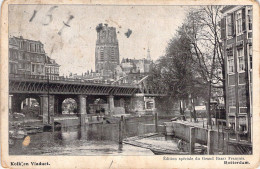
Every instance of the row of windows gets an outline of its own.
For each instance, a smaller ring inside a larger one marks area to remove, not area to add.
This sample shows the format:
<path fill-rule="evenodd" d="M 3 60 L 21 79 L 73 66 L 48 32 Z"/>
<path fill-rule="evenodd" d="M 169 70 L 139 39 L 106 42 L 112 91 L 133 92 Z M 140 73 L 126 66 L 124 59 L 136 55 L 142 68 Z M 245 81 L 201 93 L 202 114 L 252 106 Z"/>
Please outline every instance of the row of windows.
<path fill-rule="evenodd" d="M 245 71 L 245 63 L 244 50 L 243 48 L 239 48 L 235 51 L 237 52 L 237 56 L 238 60 L 237 58 L 238 64 L 237 62 L 238 68 L 238 72 L 242 72 Z M 230 50 L 227 50 L 228 73 L 235 73 L 234 56 L 233 49 L 228 49 Z M 252 68 L 252 46 L 250 45 L 248 49 L 249 51 L 250 71 Z"/>
<path fill-rule="evenodd" d="M 59 68 L 57 67 L 46 67 L 46 73 L 59 74 Z"/>
<path fill-rule="evenodd" d="M 115 61 L 116 63 L 115 49 L 113 48 L 111 48 L 110 53 L 110 57 L 111 61 Z M 101 47 L 100 52 L 100 61 L 104 61 L 105 60 L 104 57 L 104 51 Z"/>
<path fill-rule="evenodd" d="M 227 34 L 227 37 L 231 37 L 235 35 L 235 34 L 238 35 L 242 34 L 245 30 L 251 31 L 252 29 L 252 8 L 249 8 L 248 6 L 247 10 L 244 8 L 232 13 L 228 14 L 226 18 L 226 22 L 224 18 L 221 21 L 221 37 L 224 38 L 225 38 Z"/>
<path fill-rule="evenodd" d="M 59 76 L 50 75 L 48 76 L 50 80 L 59 80 Z"/>
<path fill-rule="evenodd" d="M 18 63 L 18 68 L 21 69 L 25 69 L 30 70 L 30 64 L 26 63 Z"/>
<path fill-rule="evenodd" d="M 20 60 L 24 60 L 36 62 L 45 62 L 45 56 L 39 55 L 34 55 L 36 54 L 31 55 L 28 53 L 20 52 L 13 50 L 8 51 L 10 52 L 10 56 L 9 54 L 11 60 L 15 60 L 19 59 Z"/>
<path fill-rule="evenodd" d="M 44 65 L 34 64 L 32 64 L 32 72 L 36 73 L 38 72 L 43 73 L 44 69 Z M 31 70 L 31 63 L 18 63 L 18 68 L 21 69 L 25 69 L 29 71 Z M 52 73 L 59 74 L 59 68 L 57 67 L 46 67 L 45 70 L 46 68 L 46 73 Z"/>
<path fill-rule="evenodd" d="M 43 72 L 44 70 L 44 65 L 35 64 L 27 63 L 18 63 L 18 65 L 17 63 L 19 69 L 24 69 L 31 70 L 31 64 L 32 66 L 32 72 L 36 72 L 38 71 Z M 50 69 L 52 74 L 53 73 L 58 74 L 59 72 L 59 68 L 57 67 L 46 67 L 45 70 L 46 68 L 46 73 L 50 73 L 49 71 Z M 13 67 L 11 68 L 15 68 L 16 67 L 15 65 L 17 64 L 12 63 L 9 64 Z"/>
<path fill-rule="evenodd" d="M 20 41 L 20 46 L 19 44 L 20 49 L 33 52 L 43 52 L 41 49 L 42 46 L 39 44 L 33 43 L 22 41 Z"/>
<path fill-rule="evenodd" d="M 100 51 L 100 61 L 104 61 L 104 52 L 102 48 Z"/>
<path fill-rule="evenodd" d="M 32 73 L 44 73 L 44 65 L 32 64 Z"/>

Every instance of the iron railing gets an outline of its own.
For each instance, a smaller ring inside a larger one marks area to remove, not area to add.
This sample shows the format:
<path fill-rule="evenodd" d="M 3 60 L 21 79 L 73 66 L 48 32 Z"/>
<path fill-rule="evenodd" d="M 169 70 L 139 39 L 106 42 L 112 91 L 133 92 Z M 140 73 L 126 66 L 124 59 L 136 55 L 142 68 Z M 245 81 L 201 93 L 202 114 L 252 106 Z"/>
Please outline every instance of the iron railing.
<path fill-rule="evenodd" d="M 66 78 L 62 76 L 59 76 L 54 79 L 50 78 L 47 77 L 49 76 L 43 75 L 36 75 L 20 74 L 16 74 L 10 73 L 9 75 L 9 79 L 23 79 L 44 81 L 57 82 L 73 82 L 84 83 L 95 84 L 99 84 L 115 86 L 120 86 L 133 87 L 137 87 L 137 86 L 132 84 L 126 83 L 116 84 L 112 84 L 112 81 L 104 80 L 100 80 L 92 79 L 94 80 L 86 79 L 80 79 Z"/>
<path fill-rule="evenodd" d="M 21 74 L 17 74 L 9 73 L 9 79 L 12 80 L 18 80 L 25 81 L 23 80 L 36 81 L 40 81 L 48 83 L 54 83 L 52 82 L 60 83 L 64 82 L 66 83 L 70 82 L 75 83 L 97 85 L 117 87 L 123 87 L 136 88 L 140 88 L 141 87 L 136 84 L 124 83 L 116 84 L 118 83 L 113 83 L 113 81 L 103 80 L 98 80 L 92 79 L 94 80 L 86 79 L 78 79 L 66 78 L 62 76 L 55 77 L 58 79 L 56 79 L 48 78 L 48 75 L 35 75 Z M 142 90 L 141 94 L 142 93 L 146 94 L 147 96 L 156 94 L 157 95 L 167 95 L 166 92 L 161 92 L 163 91 L 153 88 L 151 88 L 147 87 L 146 89 Z"/>

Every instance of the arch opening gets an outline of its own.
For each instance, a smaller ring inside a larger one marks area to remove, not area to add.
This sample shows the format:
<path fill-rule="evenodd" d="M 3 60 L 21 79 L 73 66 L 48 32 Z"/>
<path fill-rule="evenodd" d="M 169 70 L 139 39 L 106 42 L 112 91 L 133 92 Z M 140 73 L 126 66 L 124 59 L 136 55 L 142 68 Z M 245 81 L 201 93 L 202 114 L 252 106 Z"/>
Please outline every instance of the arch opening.
<path fill-rule="evenodd" d="M 62 114 L 77 114 L 78 112 L 78 106 L 76 100 L 72 98 L 69 98 L 65 99 L 62 103 Z"/>
<path fill-rule="evenodd" d="M 21 103 L 21 113 L 25 115 L 25 118 L 38 118 L 40 114 L 40 105 L 39 100 L 38 100 L 34 98 L 28 98 L 24 99 Z"/>
<path fill-rule="evenodd" d="M 105 114 L 108 110 L 108 106 L 107 102 L 103 99 L 102 98 L 98 98 L 94 100 L 93 104 L 89 104 L 88 111 L 86 111 L 90 114 Z"/>

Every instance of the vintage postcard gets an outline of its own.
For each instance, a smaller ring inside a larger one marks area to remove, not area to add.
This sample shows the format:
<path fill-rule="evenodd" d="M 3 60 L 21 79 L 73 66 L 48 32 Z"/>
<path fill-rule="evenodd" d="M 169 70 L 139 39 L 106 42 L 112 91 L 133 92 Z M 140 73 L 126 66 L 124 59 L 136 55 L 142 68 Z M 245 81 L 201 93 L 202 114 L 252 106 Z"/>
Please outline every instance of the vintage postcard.
<path fill-rule="evenodd" d="M 142 1 L 52 0 L 7 0 L 2 3 L 1 18 L 1 152 L 1 163 L 4 168 L 209 168 L 257 168 L 260 164 L 260 151 L 259 80 L 259 3 L 250 0 L 238 1 L 173 1 Z"/>

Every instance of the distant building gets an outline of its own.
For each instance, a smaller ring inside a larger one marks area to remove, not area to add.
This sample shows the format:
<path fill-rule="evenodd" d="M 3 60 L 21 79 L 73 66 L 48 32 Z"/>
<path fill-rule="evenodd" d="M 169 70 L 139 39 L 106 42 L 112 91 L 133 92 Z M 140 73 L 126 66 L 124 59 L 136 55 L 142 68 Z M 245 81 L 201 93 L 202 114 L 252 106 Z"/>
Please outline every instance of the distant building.
<path fill-rule="evenodd" d="M 74 79 L 80 79 L 86 81 L 91 81 L 101 83 L 112 83 L 114 82 L 132 84 L 137 82 L 149 73 L 151 68 L 151 63 L 152 63 L 150 55 L 150 49 L 148 49 L 147 54 L 147 58 L 139 59 L 122 59 L 121 64 L 119 61 L 119 50 L 117 36 L 116 32 L 116 28 L 112 27 L 108 27 L 108 25 L 99 24 L 96 28 L 97 33 L 97 37 L 95 53 L 95 72 L 91 71 L 91 72 L 88 71 L 81 75 L 74 74 L 70 74 L 69 78 Z"/>
<path fill-rule="evenodd" d="M 116 32 L 116 28 L 112 27 L 108 27 L 108 25 L 99 24 L 96 28 L 97 33 L 97 37 L 95 53 L 95 66 L 96 72 L 101 73 L 106 76 L 112 76 L 114 70 L 119 63 L 119 50 L 117 37 Z"/>
<path fill-rule="evenodd" d="M 226 103 L 227 120 L 228 126 L 234 131 L 233 138 L 234 139 L 239 142 L 242 141 L 246 141 L 251 142 L 252 116 L 252 38 L 253 34 L 252 29 L 252 6 L 227 6 L 222 9 L 223 17 L 221 21 L 221 37 L 223 44 L 223 53 L 225 57 L 225 67 L 226 73 L 225 77 L 226 81 L 226 85 L 227 105 Z"/>
<path fill-rule="evenodd" d="M 114 72 L 115 81 L 116 80 L 121 82 L 118 83 L 124 83 L 135 84 L 140 80 L 149 74 L 149 73 L 151 69 L 152 62 L 150 56 L 150 51 L 148 48 L 147 57 L 148 58 L 138 59 L 130 59 L 126 58 L 126 59 L 123 58 L 120 65 L 117 66 Z"/>
<path fill-rule="evenodd" d="M 59 78 L 59 66 L 54 60 L 47 56 L 44 50 L 44 45 L 39 41 L 29 40 L 22 37 L 10 37 L 9 40 L 9 73 L 12 74 L 28 75 L 39 76 L 43 76 L 48 75 L 51 81 L 52 80 L 58 80 Z"/>
<path fill-rule="evenodd" d="M 60 65 L 57 64 L 54 59 L 52 59 L 47 56 L 46 63 L 46 76 L 48 76 L 50 80 L 59 80 L 59 69 Z"/>
<path fill-rule="evenodd" d="M 23 37 L 12 37 L 10 38 L 9 39 L 9 73 L 12 74 L 16 74 L 37 75 L 45 75 L 45 66 L 46 58 L 43 44 L 39 41 L 35 41 L 31 40 L 23 39 Z"/>

